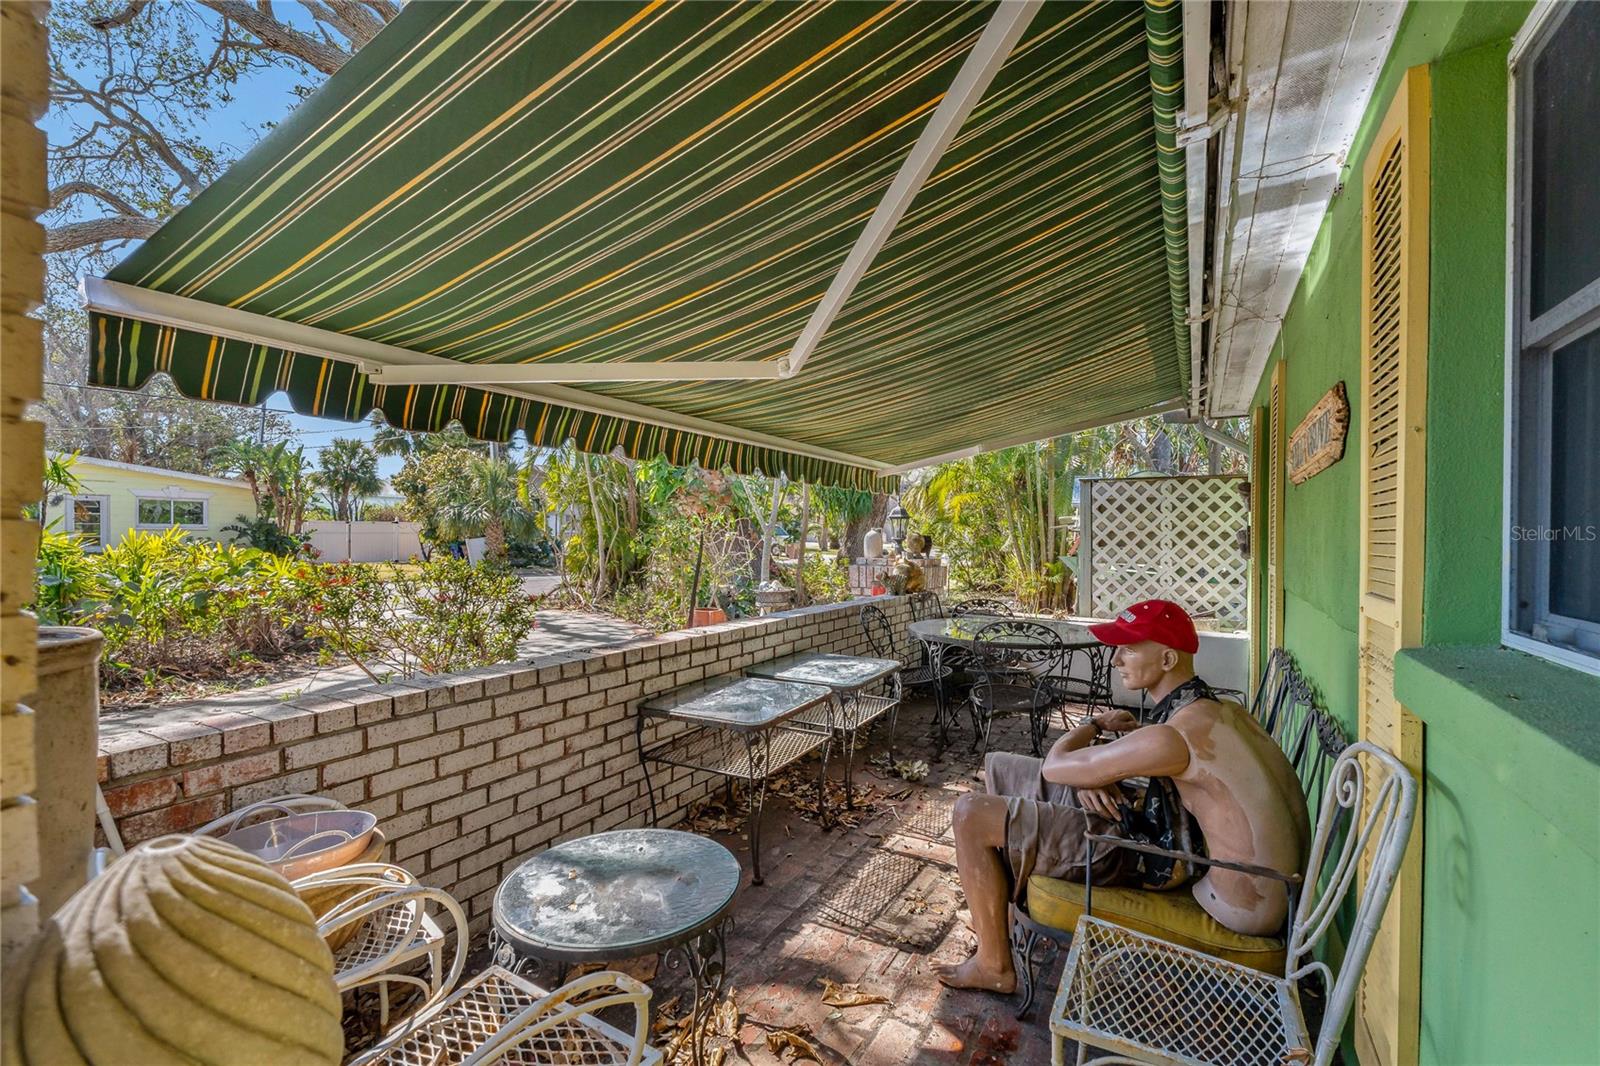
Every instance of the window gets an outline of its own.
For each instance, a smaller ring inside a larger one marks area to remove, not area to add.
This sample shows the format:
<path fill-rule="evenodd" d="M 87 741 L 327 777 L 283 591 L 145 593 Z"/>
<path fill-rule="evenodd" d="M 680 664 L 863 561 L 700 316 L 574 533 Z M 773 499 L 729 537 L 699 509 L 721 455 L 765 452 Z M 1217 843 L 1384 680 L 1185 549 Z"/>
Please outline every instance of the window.
<path fill-rule="evenodd" d="M 202 499 L 138 498 L 137 503 L 137 522 L 138 526 L 165 527 L 174 526 L 197 527 L 206 525 L 206 502 Z"/>
<path fill-rule="evenodd" d="M 101 496 L 66 497 L 66 530 L 77 534 L 83 538 L 84 547 L 88 550 L 100 551 L 105 544 L 108 498 Z"/>
<path fill-rule="evenodd" d="M 1513 101 L 1510 324 L 1508 383 L 1508 537 L 1505 626 L 1506 643 L 1600 673 L 1600 241 L 1595 240 L 1594 219 L 1600 216 L 1600 167 L 1594 166 L 1593 131 L 1600 128 L 1600 4 L 1568 2 L 1538 8 L 1511 51 Z"/>

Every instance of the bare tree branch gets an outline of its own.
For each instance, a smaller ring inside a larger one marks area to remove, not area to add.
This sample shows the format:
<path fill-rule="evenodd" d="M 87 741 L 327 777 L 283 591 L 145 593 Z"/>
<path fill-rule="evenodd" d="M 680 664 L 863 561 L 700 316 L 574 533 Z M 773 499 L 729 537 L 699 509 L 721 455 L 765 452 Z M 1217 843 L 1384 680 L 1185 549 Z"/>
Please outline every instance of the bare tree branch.
<path fill-rule="evenodd" d="M 86 195 L 98 199 L 123 215 L 138 217 L 143 214 L 126 200 L 111 191 L 91 182 L 78 180 L 65 182 L 50 190 L 50 209 L 57 208 L 68 199 L 77 195 Z"/>
<path fill-rule="evenodd" d="M 45 253 L 64 252 L 111 240 L 144 239 L 154 233 L 161 225 L 160 220 L 139 216 L 118 215 L 67 223 L 49 228 L 46 234 Z"/>
<path fill-rule="evenodd" d="M 102 32 L 125 25 L 133 20 L 145 8 L 150 4 L 153 0 L 130 0 L 126 8 L 116 14 L 89 20 L 89 25 L 93 28 Z"/>
<path fill-rule="evenodd" d="M 198 0 L 205 6 L 234 22 L 276 50 L 299 59 L 325 74 L 333 75 L 350 57 L 350 52 L 304 33 L 272 17 L 269 6 L 266 10 L 239 0 Z"/>

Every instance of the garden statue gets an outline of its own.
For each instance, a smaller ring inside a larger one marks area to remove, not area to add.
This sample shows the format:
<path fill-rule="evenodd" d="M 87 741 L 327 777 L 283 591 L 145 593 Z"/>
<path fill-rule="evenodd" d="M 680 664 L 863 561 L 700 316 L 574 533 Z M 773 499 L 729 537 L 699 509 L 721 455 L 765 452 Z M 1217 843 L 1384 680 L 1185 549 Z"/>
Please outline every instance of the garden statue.
<path fill-rule="evenodd" d="M 32 1066 L 138 1063 L 142 1066 L 202 1062 L 248 1062 L 337 1066 L 344 1052 L 340 996 L 333 979 L 334 961 L 311 912 L 285 880 L 262 861 L 234 846 L 206 837 L 176 835 L 158 838 L 129 852 L 78 892 L 44 925 L 24 975 L 6 976 L 20 981 L 16 1030 L 5 1034 L 5 1061 Z"/>

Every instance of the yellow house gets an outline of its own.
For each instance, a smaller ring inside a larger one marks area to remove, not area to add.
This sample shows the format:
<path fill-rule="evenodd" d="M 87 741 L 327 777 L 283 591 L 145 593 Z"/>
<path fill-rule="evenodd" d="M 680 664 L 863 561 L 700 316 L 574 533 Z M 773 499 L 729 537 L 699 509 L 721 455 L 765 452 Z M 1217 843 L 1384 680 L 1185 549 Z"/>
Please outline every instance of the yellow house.
<path fill-rule="evenodd" d="M 162 530 L 177 526 L 195 535 L 215 540 L 233 540 L 222 528 L 255 513 L 254 499 L 248 484 L 240 480 L 193 474 L 97 458 L 79 457 L 71 468 L 81 485 L 77 492 L 50 501 L 48 516 L 62 518 L 59 528 L 84 536 L 91 550 L 119 542 L 129 529 Z"/>

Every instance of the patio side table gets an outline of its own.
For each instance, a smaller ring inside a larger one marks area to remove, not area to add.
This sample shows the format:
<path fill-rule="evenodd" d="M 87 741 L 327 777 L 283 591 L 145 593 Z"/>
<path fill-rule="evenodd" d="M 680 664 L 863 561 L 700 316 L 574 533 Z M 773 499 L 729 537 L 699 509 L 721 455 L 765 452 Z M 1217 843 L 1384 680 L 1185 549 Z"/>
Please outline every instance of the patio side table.
<path fill-rule="evenodd" d="M 556 984 L 564 984 L 570 965 L 660 954 L 665 965 L 686 967 L 693 981 L 692 1032 L 703 1035 L 702 1023 L 715 1007 L 724 986 L 726 932 L 741 872 L 737 858 L 719 843 L 691 832 L 648 828 L 604 832 L 556 845 L 520 864 L 500 885 L 494 898 L 490 944 L 494 962 L 519 974 L 535 959 L 557 964 Z M 691 1045 L 696 1064 L 704 1060 L 703 1040 Z"/>
<path fill-rule="evenodd" d="M 889 722 L 889 753 L 892 761 L 895 725 L 901 698 L 899 672 L 903 665 L 895 660 L 815 652 L 802 652 L 746 667 L 745 672 L 748 676 L 803 683 L 824 685 L 834 692 L 837 702 L 832 728 L 839 736 L 845 761 L 845 784 L 846 806 L 853 810 L 853 753 L 858 734 L 876 720 L 887 714 Z M 829 727 L 822 716 L 814 711 L 796 717 L 795 728 L 823 729 Z M 889 680 L 892 696 L 867 695 L 865 689 Z"/>
<path fill-rule="evenodd" d="M 636 726 L 636 736 L 654 823 L 659 820 L 650 768 L 653 762 L 720 774 L 731 782 L 737 778 L 748 783 L 750 808 L 748 832 L 754 885 L 763 884 L 760 866 L 760 831 L 768 777 L 820 747 L 823 751 L 818 781 L 819 812 L 826 812 L 826 749 L 833 731 L 832 691 L 825 686 L 743 677 L 700 682 L 652 697 L 641 704 Z M 646 747 L 644 723 L 651 718 L 686 724 L 686 728 Z M 821 710 L 827 727 L 794 728 L 794 722 L 800 715 Z"/>

